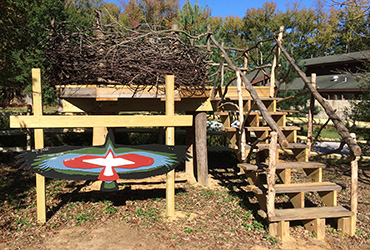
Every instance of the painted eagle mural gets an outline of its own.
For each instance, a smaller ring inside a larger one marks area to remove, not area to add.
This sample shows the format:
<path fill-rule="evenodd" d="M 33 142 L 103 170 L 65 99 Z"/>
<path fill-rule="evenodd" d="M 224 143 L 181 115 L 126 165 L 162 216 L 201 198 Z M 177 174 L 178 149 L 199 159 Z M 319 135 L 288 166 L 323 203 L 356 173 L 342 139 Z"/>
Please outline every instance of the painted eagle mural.
<path fill-rule="evenodd" d="M 139 179 L 162 174 L 169 172 L 185 160 L 187 156 L 185 147 L 179 146 L 154 145 L 124 146 L 115 144 L 112 131 L 109 131 L 104 145 L 88 147 L 66 146 L 53 147 L 36 150 L 28 151 L 19 155 L 18 163 L 21 163 L 20 168 L 29 169 L 36 173 L 49 178 L 72 180 L 102 180 L 101 191 L 113 191 L 118 190 L 117 180 L 120 178 L 125 179 Z"/>

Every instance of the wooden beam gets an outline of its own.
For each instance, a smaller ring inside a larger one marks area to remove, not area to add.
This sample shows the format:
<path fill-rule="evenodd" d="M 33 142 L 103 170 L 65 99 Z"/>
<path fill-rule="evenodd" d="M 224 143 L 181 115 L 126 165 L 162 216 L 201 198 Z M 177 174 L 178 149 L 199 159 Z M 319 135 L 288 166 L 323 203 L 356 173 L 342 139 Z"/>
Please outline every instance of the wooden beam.
<path fill-rule="evenodd" d="M 167 115 L 137 116 L 111 115 L 100 115 L 78 116 L 58 116 L 50 115 L 41 117 L 33 116 L 10 116 L 10 127 L 15 128 L 64 128 L 87 127 L 161 127 L 170 126 L 174 127 L 179 126 L 192 126 L 192 116 L 180 115 L 182 116 Z"/>
<path fill-rule="evenodd" d="M 175 171 L 174 169 L 167 173 L 166 178 L 166 217 L 175 217 Z M 174 75 L 166 75 L 165 82 L 166 80 L 166 115 L 169 116 L 174 117 L 175 108 L 174 95 Z M 173 146 L 175 145 L 175 129 L 172 125 L 166 128 L 166 145 Z"/>
<path fill-rule="evenodd" d="M 306 87 L 312 94 L 315 98 L 321 105 L 324 108 L 325 112 L 335 125 L 337 129 L 338 134 L 341 136 L 355 156 L 361 156 L 361 149 L 358 144 L 354 141 L 349 132 L 339 117 L 331 106 L 320 94 L 311 84 L 311 83 L 308 79 L 305 74 L 298 66 L 278 40 L 277 44 L 286 58 L 304 82 Z"/>

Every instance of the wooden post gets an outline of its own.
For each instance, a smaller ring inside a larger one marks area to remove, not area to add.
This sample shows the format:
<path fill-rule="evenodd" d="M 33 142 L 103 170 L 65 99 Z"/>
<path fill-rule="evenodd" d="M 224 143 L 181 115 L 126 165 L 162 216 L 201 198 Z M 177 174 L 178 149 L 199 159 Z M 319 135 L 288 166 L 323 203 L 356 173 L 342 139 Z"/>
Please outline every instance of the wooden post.
<path fill-rule="evenodd" d="M 354 216 L 351 217 L 350 228 L 350 232 L 348 233 L 352 236 L 355 235 L 356 224 L 356 220 L 358 208 L 358 162 L 360 157 L 359 156 L 355 156 L 354 152 L 350 151 L 351 169 L 351 211 L 354 212 Z M 356 134 L 351 132 L 351 136 L 356 143 Z"/>
<path fill-rule="evenodd" d="M 275 80 L 276 82 L 275 76 L 275 72 L 278 61 L 278 59 L 280 55 L 280 50 L 278 46 L 276 49 L 276 52 L 274 56 L 271 70 L 270 81 L 270 97 L 274 97 L 275 95 Z M 284 28 L 284 26 L 282 26 L 281 25 L 280 30 L 277 40 L 278 39 L 279 42 L 283 41 L 282 40 Z"/>
<path fill-rule="evenodd" d="M 246 135 L 244 125 L 244 106 L 242 93 L 240 72 L 238 71 L 236 72 L 237 80 L 237 90 L 238 96 L 239 116 L 239 124 L 240 122 L 239 129 L 239 144 L 240 142 L 239 148 L 241 161 L 244 162 L 246 158 Z"/>
<path fill-rule="evenodd" d="M 32 80 L 33 102 L 33 115 L 41 117 L 43 115 L 42 102 L 41 74 L 41 70 L 38 68 L 32 70 Z M 42 223 L 46 223 L 46 196 L 45 177 L 39 174 L 36 174 L 36 184 L 37 206 L 37 220 Z M 43 129 L 34 129 L 34 133 L 35 149 L 40 149 L 44 148 L 44 133 Z"/>
<path fill-rule="evenodd" d="M 166 174 L 166 217 L 175 217 L 175 170 L 172 170 Z M 175 109 L 174 102 L 174 75 L 166 75 L 166 116 L 174 116 Z M 172 146 L 175 145 L 175 127 L 166 127 L 166 145 Z"/>
<path fill-rule="evenodd" d="M 271 132 L 271 141 L 269 147 L 269 166 L 267 172 L 267 181 L 268 189 L 266 201 L 267 205 L 267 213 L 269 217 L 275 216 L 275 198 L 276 194 L 275 183 L 276 165 L 277 159 L 277 133 L 275 132 Z"/>
<path fill-rule="evenodd" d="M 204 186 L 208 186 L 208 170 L 207 147 L 207 126 L 206 124 L 207 120 L 207 116 L 205 112 L 201 112 L 195 115 L 195 145 L 196 151 L 197 171 L 197 175 L 198 183 L 199 183 Z"/>
<path fill-rule="evenodd" d="M 221 55 L 221 61 L 220 59 L 221 67 L 221 86 L 224 86 L 224 76 L 225 72 L 224 61 L 224 57 L 225 56 Z M 225 46 L 224 45 L 223 41 L 221 46 Z"/>
<path fill-rule="evenodd" d="M 95 146 L 99 146 L 104 144 L 106 139 L 107 133 L 108 135 L 108 131 L 107 127 L 93 127 L 93 141 L 92 145 Z"/>
<path fill-rule="evenodd" d="M 314 111 L 315 99 L 313 95 L 311 93 L 310 103 L 310 107 L 308 113 L 308 123 L 307 138 L 308 152 L 308 157 L 309 159 L 310 155 L 312 149 L 313 131 L 313 123 Z M 313 73 L 311 75 L 311 81 L 312 87 L 316 89 L 316 75 L 317 74 Z"/>

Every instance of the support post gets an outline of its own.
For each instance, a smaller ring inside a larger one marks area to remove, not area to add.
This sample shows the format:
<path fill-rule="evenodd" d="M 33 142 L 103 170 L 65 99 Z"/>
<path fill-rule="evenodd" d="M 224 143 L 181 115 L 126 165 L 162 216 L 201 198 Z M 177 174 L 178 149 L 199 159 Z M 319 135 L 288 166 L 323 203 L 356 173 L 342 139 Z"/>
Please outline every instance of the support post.
<path fill-rule="evenodd" d="M 43 115 L 42 102 L 41 73 L 41 70 L 38 68 L 34 68 L 32 71 L 32 81 L 33 103 L 33 115 L 40 117 Z M 36 174 L 36 184 L 37 206 L 37 220 L 42 223 L 46 223 L 46 196 L 45 177 L 39 174 Z M 44 148 L 44 133 L 43 129 L 34 129 L 34 133 L 35 149 L 40 149 Z"/>
<path fill-rule="evenodd" d="M 309 159 L 310 155 L 312 149 L 313 131 L 313 123 L 314 111 L 315 99 L 313 95 L 311 93 L 310 101 L 310 105 L 308 113 L 308 123 L 307 138 L 308 152 L 308 157 Z M 312 87 L 316 89 L 316 75 L 317 74 L 313 73 L 311 75 L 311 83 Z"/>
<path fill-rule="evenodd" d="M 275 95 L 275 80 L 276 82 L 275 76 L 275 72 L 280 54 L 280 49 L 277 45 L 275 54 L 274 56 L 271 70 L 270 81 L 270 97 L 274 97 Z M 279 42 L 281 42 L 283 37 L 284 26 L 281 26 L 280 29 L 279 33 L 278 38 L 277 38 Z"/>
<path fill-rule="evenodd" d="M 239 117 L 239 142 L 239 146 L 240 158 L 242 162 L 244 162 L 246 158 L 246 134 L 244 126 L 244 109 L 243 100 L 241 83 L 242 83 L 239 70 L 236 72 L 237 80 L 237 89 L 238 97 Z"/>
<path fill-rule="evenodd" d="M 108 131 L 107 127 L 93 127 L 93 140 L 92 145 L 95 146 L 99 146 L 104 144 L 106 139 L 107 133 L 108 135 Z"/>
<path fill-rule="evenodd" d="M 207 116 L 205 112 L 201 112 L 196 114 L 195 119 L 195 144 L 196 150 L 197 172 L 197 177 L 198 183 L 199 183 L 204 186 L 208 186 L 208 170 L 207 147 L 207 126 L 206 124 L 207 120 Z"/>
<path fill-rule="evenodd" d="M 269 217 L 271 217 L 275 216 L 275 198 L 276 194 L 275 183 L 276 165 L 277 159 L 277 133 L 275 132 L 271 132 L 271 141 L 269 147 L 269 165 L 267 173 L 267 183 L 268 187 L 267 198 L 266 204 L 267 202 L 267 213 Z"/>
<path fill-rule="evenodd" d="M 175 170 L 172 170 L 166 174 L 166 217 L 175 217 Z M 166 116 L 174 116 L 175 109 L 174 102 L 174 75 L 166 75 Z M 175 127 L 166 127 L 166 145 L 172 146 L 175 145 Z"/>
<path fill-rule="evenodd" d="M 352 236 L 356 235 L 355 234 L 356 224 L 356 220 L 358 208 L 358 162 L 360 157 L 355 155 L 353 151 L 351 150 L 350 149 L 351 170 L 351 211 L 354 212 L 354 216 L 351 217 L 350 222 L 350 230 L 349 234 Z M 356 135 L 355 133 L 351 133 L 352 140 L 353 139 L 356 143 Z"/>

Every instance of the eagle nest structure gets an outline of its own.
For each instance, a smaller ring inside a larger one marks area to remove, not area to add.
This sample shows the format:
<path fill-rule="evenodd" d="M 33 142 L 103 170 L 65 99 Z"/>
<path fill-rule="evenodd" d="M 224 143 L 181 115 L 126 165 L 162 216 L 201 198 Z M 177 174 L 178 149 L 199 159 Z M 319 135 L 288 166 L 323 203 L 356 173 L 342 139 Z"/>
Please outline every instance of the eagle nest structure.
<path fill-rule="evenodd" d="M 204 90 L 209 79 L 209 67 L 206 63 L 209 59 L 209 53 L 193 46 L 171 30 L 153 31 L 146 25 L 141 25 L 132 30 L 119 26 L 95 26 L 88 30 L 72 32 L 59 25 L 59 29 L 55 27 L 49 38 L 47 57 L 51 64 L 50 77 L 52 82 L 63 85 L 72 84 L 84 85 L 93 84 L 126 85 L 136 92 L 154 87 L 164 90 L 165 74 L 175 75 L 175 89 L 186 89 L 193 92 Z"/>

